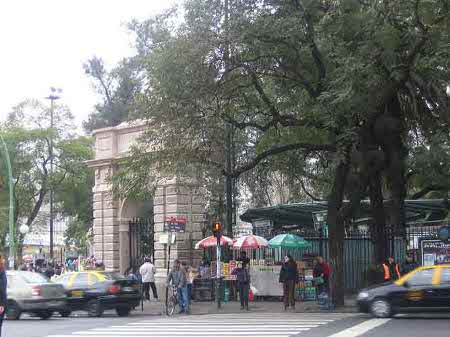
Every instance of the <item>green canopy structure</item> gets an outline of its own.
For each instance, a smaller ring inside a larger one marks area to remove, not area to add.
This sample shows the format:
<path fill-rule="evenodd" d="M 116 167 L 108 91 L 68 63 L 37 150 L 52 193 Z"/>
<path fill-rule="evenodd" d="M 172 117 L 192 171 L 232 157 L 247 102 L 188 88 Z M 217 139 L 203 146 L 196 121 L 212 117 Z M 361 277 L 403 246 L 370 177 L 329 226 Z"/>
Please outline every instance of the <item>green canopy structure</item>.
<path fill-rule="evenodd" d="M 281 234 L 276 236 L 269 241 L 269 247 L 272 248 L 298 249 L 306 249 L 311 247 L 311 244 L 301 237 L 293 234 Z"/>
<path fill-rule="evenodd" d="M 285 225 L 297 225 L 303 228 L 314 228 L 314 223 L 313 214 L 321 212 L 326 212 L 328 207 L 328 201 L 304 203 L 295 203 L 261 208 L 249 209 L 240 216 L 241 220 L 246 222 L 253 223 L 259 220 L 269 220 L 273 222 L 275 227 L 281 227 Z M 450 207 L 448 200 L 444 199 L 423 199 L 419 200 L 405 200 L 405 210 L 407 223 L 416 222 L 427 222 L 444 220 L 448 216 Z M 371 217 L 370 204 L 368 200 L 363 200 L 352 221 L 364 223 L 368 221 Z M 389 211 L 390 201 L 385 201 L 385 209 Z"/>

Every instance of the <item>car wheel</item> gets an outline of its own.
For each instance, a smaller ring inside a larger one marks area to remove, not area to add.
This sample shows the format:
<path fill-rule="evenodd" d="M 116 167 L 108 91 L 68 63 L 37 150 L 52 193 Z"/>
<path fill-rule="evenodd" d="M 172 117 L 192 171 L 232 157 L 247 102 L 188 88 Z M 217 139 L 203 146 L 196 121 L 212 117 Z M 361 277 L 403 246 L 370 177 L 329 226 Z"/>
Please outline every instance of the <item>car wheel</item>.
<path fill-rule="evenodd" d="M 66 318 L 70 316 L 72 312 L 70 311 L 63 311 L 59 312 L 60 316 L 64 318 Z"/>
<path fill-rule="evenodd" d="M 125 317 L 129 316 L 131 309 L 132 308 L 117 308 L 116 311 L 119 317 Z"/>
<path fill-rule="evenodd" d="M 7 304 L 6 312 L 5 314 L 7 319 L 10 320 L 19 320 L 22 312 L 20 308 L 16 302 L 14 301 L 12 301 Z"/>
<path fill-rule="evenodd" d="M 88 303 L 88 315 L 91 317 L 101 317 L 103 314 L 104 309 L 102 307 L 101 303 L 97 300 L 93 300 Z"/>
<path fill-rule="evenodd" d="M 370 313 L 374 316 L 378 318 L 387 318 L 391 316 L 392 316 L 392 307 L 389 301 L 385 299 L 376 299 L 371 303 L 370 308 Z"/>
<path fill-rule="evenodd" d="M 37 316 L 43 320 L 47 320 L 51 318 L 53 316 L 53 312 L 49 311 L 43 311 L 45 312 L 41 312 L 37 313 Z"/>

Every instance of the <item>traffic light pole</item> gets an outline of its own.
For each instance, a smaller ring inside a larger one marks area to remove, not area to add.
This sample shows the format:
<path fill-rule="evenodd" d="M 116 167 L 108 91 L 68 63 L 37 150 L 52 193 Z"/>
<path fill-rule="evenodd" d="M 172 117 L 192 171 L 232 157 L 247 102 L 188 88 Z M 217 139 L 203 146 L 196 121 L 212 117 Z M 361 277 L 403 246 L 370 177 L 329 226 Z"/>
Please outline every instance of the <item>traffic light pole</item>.
<path fill-rule="evenodd" d="M 216 281 L 216 294 L 217 306 L 220 310 L 221 306 L 221 257 L 221 250 L 220 239 L 220 235 L 217 235 L 217 262 Z"/>

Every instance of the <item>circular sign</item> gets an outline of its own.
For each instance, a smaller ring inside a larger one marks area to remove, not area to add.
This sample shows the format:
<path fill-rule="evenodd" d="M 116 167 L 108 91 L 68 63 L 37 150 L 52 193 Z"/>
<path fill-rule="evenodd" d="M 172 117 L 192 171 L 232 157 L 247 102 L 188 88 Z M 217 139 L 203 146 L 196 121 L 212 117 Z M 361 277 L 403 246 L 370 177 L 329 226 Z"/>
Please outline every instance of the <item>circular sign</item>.
<path fill-rule="evenodd" d="M 448 241 L 450 237 L 450 228 L 445 226 L 440 228 L 439 227 L 437 234 L 438 238 L 443 241 Z"/>

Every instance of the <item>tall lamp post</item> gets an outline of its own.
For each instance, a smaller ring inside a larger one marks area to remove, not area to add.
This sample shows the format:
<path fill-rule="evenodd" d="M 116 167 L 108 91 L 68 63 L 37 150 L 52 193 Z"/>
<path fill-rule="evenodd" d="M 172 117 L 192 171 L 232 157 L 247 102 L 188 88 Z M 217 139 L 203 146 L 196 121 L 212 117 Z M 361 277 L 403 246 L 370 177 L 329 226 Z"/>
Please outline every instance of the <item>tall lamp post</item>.
<path fill-rule="evenodd" d="M 10 247 L 9 262 L 9 266 L 12 270 L 14 268 L 15 254 L 15 237 L 14 214 L 14 185 L 13 181 L 12 168 L 10 160 L 9 153 L 6 143 L 3 137 L 0 132 L 0 137 L 2 144 L 4 155 L 6 161 L 8 174 L 9 184 L 9 241 Z"/>
<path fill-rule="evenodd" d="M 50 192 L 50 221 L 49 225 L 50 235 L 50 259 L 53 259 L 54 255 L 54 226 L 53 222 L 54 218 L 54 212 L 53 208 L 54 198 L 54 190 L 53 185 L 51 185 Z M 62 97 L 58 96 L 62 93 L 62 89 L 50 87 L 51 92 L 49 96 L 44 98 L 50 100 L 51 104 L 50 109 L 50 127 L 53 132 L 54 130 L 54 102 Z M 50 147 L 49 151 L 50 157 L 50 175 L 53 176 L 53 168 L 54 164 L 53 147 L 54 147 L 53 140 L 53 133 L 50 142 Z"/>

